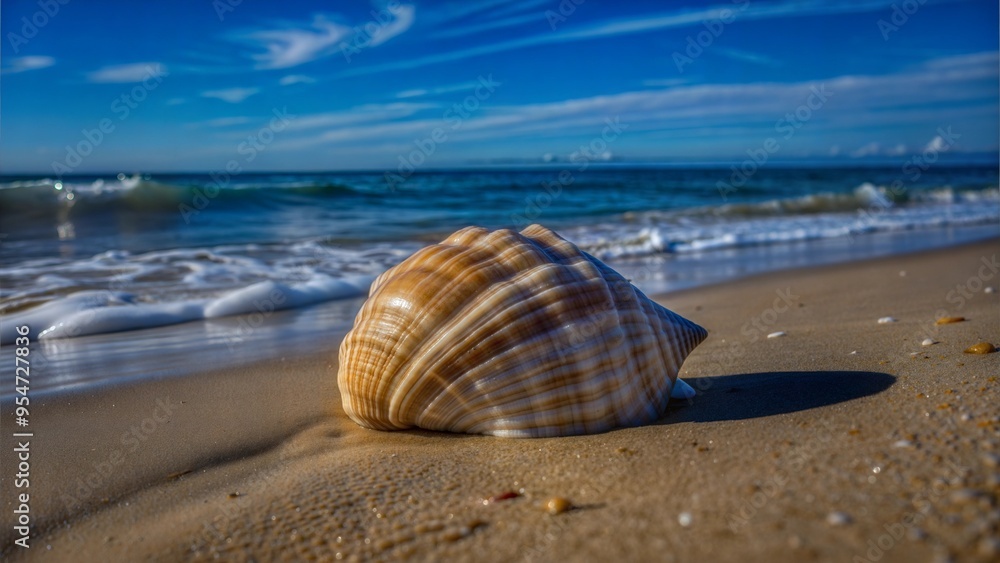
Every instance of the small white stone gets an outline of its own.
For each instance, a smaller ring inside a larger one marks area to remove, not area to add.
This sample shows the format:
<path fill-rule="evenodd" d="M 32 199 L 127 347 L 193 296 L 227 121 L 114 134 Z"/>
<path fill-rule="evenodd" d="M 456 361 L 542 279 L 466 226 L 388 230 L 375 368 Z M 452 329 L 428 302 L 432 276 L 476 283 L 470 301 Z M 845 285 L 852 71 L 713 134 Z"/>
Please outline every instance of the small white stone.
<path fill-rule="evenodd" d="M 855 350 L 851 352 L 847 355 L 857 355 L 857 351 Z"/>
<path fill-rule="evenodd" d="M 895 318 L 890 316 L 886 316 L 878 319 L 878 324 L 885 324 L 897 322 Z"/>
<path fill-rule="evenodd" d="M 679 514 L 678 519 L 679 524 L 683 527 L 690 527 L 693 519 L 691 513 L 687 512 L 683 512 Z"/>
<path fill-rule="evenodd" d="M 996 288 L 995 288 L 991 286 L 988 286 L 984 288 L 984 293 L 991 294 L 996 292 Z"/>
<path fill-rule="evenodd" d="M 893 448 L 913 448 L 914 446 L 913 442 L 906 440 L 899 440 L 893 444 Z"/>
<path fill-rule="evenodd" d="M 774 338 L 787 336 L 787 333 L 783 331 L 777 331 L 767 335 L 767 338 Z"/>
<path fill-rule="evenodd" d="M 927 338 L 922 341 L 921 345 L 924 346 L 930 346 L 937 343 L 932 338 Z"/>
<path fill-rule="evenodd" d="M 831 526 L 844 526 L 849 524 L 852 520 L 850 516 L 846 513 L 837 511 L 838 512 L 832 512 L 828 514 L 826 519 L 827 523 Z"/>

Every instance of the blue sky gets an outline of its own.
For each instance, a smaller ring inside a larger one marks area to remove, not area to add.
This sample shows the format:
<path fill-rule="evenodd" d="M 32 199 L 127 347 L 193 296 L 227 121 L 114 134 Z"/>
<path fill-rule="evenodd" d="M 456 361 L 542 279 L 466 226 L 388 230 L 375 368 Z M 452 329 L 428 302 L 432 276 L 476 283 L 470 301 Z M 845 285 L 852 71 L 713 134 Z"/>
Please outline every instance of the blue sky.
<path fill-rule="evenodd" d="M 998 153 L 998 9 L 996 1 L 742 0 L 711 2 L 622 2 L 575 0 L 329 2 L 242 0 L 179 0 L 159 3 L 63 0 L 5 1 L 0 6 L 0 172 L 52 174 L 54 163 L 77 173 L 222 170 L 233 159 L 245 170 L 393 169 L 418 150 L 429 167 L 558 161 L 580 152 L 601 160 L 684 163 L 741 161 L 766 146 L 770 161 L 820 160 L 847 164 L 899 160 L 941 144 L 940 132 L 951 131 L 952 154 Z"/>

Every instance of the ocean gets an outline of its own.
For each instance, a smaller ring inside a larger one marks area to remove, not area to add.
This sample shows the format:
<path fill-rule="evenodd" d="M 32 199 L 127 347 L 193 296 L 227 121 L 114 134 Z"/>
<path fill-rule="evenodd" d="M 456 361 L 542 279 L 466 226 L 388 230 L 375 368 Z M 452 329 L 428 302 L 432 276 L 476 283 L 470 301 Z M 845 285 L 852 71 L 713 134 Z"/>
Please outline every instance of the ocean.
<path fill-rule="evenodd" d="M 190 368 L 315 349 L 335 327 L 348 327 L 373 278 L 420 248 L 464 226 L 522 228 L 533 223 L 544 224 L 624 273 L 646 293 L 661 293 L 789 267 L 816 265 L 932 248 L 1000 235 L 1000 196 L 997 167 L 760 168 L 747 175 L 726 167 L 687 168 L 557 163 L 542 168 L 432 171 L 387 179 L 386 173 L 150 174 L 52 178 L 0 176 L 0 314 L 0 342 L 13 342 L 16 327 L 27 323 L 53 373 L 45 384 L 54 388 L 110 379 L 174 374 Z M 196 348 L 216 351 L 196 361 L 178 351 Z"/>

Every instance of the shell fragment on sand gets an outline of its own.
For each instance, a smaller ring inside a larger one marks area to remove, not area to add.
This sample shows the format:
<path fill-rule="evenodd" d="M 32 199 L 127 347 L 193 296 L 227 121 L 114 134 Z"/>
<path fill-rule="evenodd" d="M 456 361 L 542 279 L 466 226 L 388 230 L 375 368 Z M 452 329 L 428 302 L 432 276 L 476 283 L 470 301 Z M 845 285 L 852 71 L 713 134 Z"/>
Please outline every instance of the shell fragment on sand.
<path fill-rule="evenodd" d="M 768 339 L 777 338 L 787 336 L 787 333 L 784 331 L 777 331 L 769 334 L 767 336 Z"/>
<path fill-rule="evenodd" d="M 991 343 L 987 342 L 981 342 L 971 346 L 964 350 L 964 353 L 971 354 L 989 354 L 995 352 L 996 350 L 995 346 Z"/>
<path fill-rule="evenodd" d="M 939 318 L 935 321 L 935 325 L 939 325 L 952 324 L 966 321 L 965 317 L 957 316 L 953 316 L 951 317 L 943 317 Z"/>
<path fill-rule="evenodd" d="M 885 316 L 887 317 L 882 317 L 877 320 L 878 324 L 886 324 L 898 322 L 896 318 L 889 316 Z"/>
<path fill-rule="evenodd" d="M 925 338 L 921 343 L 922 346 L 930 346 L 936 344 L 937 342 L 930 338 Z"/>
<path fill-rule="evenodd" d="M 426 247 L 376 278 L 351 330 L 342 342 L 337 379 L 346 413 L 361 426 L 381 430 L 422 429 L 516 437 L 541 437 L 595 433 L 653 422 L 662 415 L 671 396 L 690 398 L 694 390 L 676 378 L 684 358 L 707 336 L 706 330 L 650 300 L 617 272 L 544 227 L 533 225 L 520 232 L 471 227 L 458 231 L 439 244 Z"/>

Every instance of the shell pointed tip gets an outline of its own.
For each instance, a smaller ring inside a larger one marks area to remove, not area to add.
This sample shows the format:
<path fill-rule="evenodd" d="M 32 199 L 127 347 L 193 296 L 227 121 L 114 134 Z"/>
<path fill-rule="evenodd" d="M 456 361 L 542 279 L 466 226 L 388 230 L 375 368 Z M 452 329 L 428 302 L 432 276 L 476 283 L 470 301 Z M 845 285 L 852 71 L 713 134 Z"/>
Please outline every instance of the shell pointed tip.
<path fill-rule="evenodd" d="M 671 390 L 671 398 L 678 399 L 690 399 L 696 396 L 696 391 L 688 384 L 681 379 L 679 377 L 675 382 Z"/>

